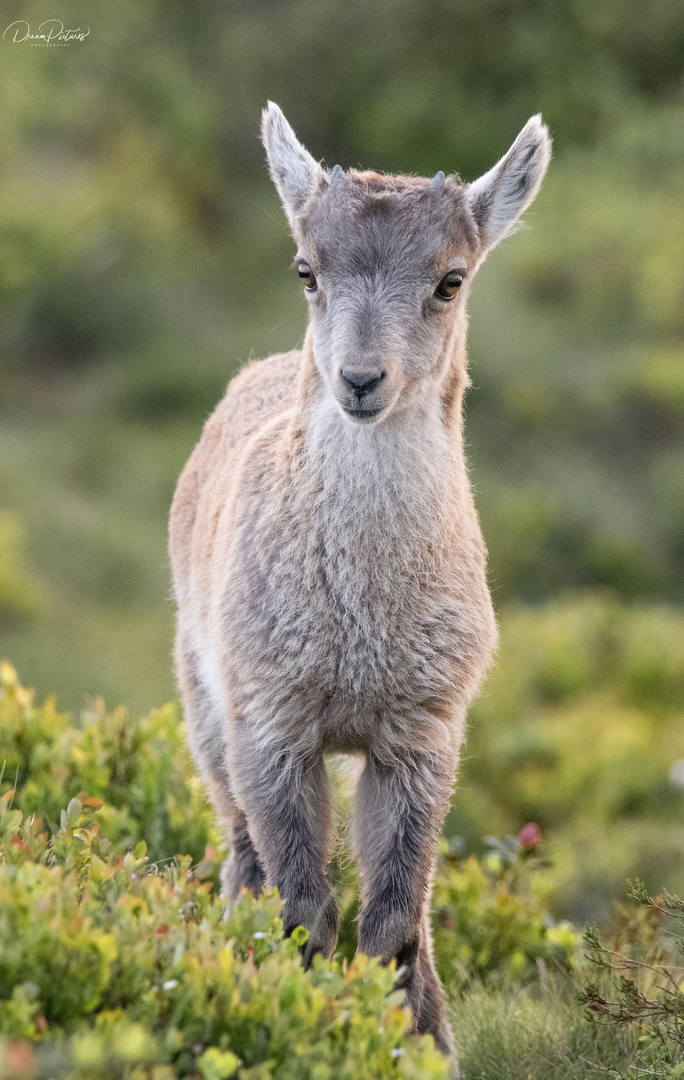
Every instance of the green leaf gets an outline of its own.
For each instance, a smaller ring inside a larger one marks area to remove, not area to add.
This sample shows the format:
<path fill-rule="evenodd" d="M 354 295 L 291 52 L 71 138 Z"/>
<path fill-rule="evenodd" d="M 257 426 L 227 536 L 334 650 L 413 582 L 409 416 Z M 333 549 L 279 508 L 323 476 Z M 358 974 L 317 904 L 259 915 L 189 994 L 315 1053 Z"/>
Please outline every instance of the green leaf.
<path fill-rule="evenodd" d="M 226 1080 L 235 1074 L 239 1064 L 239 1060 L 233 1052 L 220 1050 L 216 1047 L 209 1047 L 196 1062 L 205 1080 Z"/>

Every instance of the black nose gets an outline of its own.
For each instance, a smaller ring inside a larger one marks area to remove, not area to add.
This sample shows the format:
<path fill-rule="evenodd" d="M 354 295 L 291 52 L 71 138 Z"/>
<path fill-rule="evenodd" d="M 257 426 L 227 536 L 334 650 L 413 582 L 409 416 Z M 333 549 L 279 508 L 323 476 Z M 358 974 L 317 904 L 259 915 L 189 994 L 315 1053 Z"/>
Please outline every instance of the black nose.
<path fill-rule="evenodd" d="M 340 374 L 342 381 L 356 394 L 359 399 L 366 394 L 375 389 L 384 378 L 386 373 L 382 372 L 378 375 L 367 373 L 362 373 L 345 371 L 341 369 Z"/>

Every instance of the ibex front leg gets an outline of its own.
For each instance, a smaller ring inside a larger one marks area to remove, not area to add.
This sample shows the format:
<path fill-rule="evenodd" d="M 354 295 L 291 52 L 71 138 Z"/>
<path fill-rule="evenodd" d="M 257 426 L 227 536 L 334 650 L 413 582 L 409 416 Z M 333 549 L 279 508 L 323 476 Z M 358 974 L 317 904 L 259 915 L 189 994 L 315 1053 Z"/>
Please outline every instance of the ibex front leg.
<path fill-rule="evenodd" d="M 270 747 L 262 748 L 243 731 L 238 738 L 231 766 L 236 794 L 246 815 L 249 832 L 266 875 L 266 884 L 277 887 L 285 902 L 283 914 L 286 934 L 303 924 L 311 933 L 303 954 L 308 958 L 316 951 L 330 956 L 337 940 L 337 909 L 324 872 L 332 854 L 331 801 L 328 778 L 322 756 L 301 760 L 286 748 Z"/>
<path fill-rule="evenodd" d="M 402 984 L 406 989 L 407 1003 L 413 1011 L 416 1032 L 432 1032 L 439 1048 L 447 1054 L 453 1050 L 452 1036 L 446 1017 L 443 991 L 433 963 L 429 911 L 429 894 L 435 855 L 435 840 L 448 806 L 456 760 L 456 753 L 451 748 L 434 755 L 415 753 L 395 766 L 382 764 L 369 755 L 357 792 L 356 835 L 357 854 L 363 875 L 363 907 L 359 933 L 359 950 L 371 956 L 381 956 L 386 963 L 394 958 L 405 971 Z"/>

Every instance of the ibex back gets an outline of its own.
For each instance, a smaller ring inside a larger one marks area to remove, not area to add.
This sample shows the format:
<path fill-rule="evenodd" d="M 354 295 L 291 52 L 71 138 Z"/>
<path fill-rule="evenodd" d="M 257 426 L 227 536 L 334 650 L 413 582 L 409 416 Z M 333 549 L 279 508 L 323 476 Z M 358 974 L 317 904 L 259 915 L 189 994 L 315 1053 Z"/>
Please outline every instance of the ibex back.
<path fill-rule="evenodd" d="M 461 404 L 466 386 L 466 301 L 473 276 L 488 250 L 506 235 L 539 188 L 550 156 L 550 139 L 539 117 L 530 120 L 504 158 L 473 185 L 439 172 L 433 180 L 322 168 L 301 145 L 278 107 L 270 103 L 263 116 L 263 137 L 272 174 L 298 247 L 295 261 L 311 309 L 303 349 L 249 365 L 231 382 L 180 479 L 171 514 L 170 544 L 178 609 L 176 661 L 190 744 L 230 843 L 221 881 L 230 902 L 241 889 L 276 885 L 285 899 L 285 928 L 309 927 L 311 949 L 332 953 L 337 937 L 337 913 L 325 874 L 333 843 L 329 785 L 323 758 L 328 751 L 364 756 L 355 800 L 355 850 L 363 881 L 359 949 L 400 966 L 417 1032 L 432 1032 L 441 1050 L 451 1052 L 452 1039 L 432 958 L 429 899 L 435 840 L 450 801 L 467 708 L 490 660 L 497 633 L 484 571 L 486 556 L 464 463 Z"/>

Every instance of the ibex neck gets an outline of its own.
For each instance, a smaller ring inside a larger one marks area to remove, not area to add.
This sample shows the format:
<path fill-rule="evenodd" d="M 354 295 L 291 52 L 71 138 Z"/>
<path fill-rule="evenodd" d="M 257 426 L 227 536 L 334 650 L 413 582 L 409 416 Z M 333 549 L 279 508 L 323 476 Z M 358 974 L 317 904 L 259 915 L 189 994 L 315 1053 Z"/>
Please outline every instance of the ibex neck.
<path fill-rule="evenodd" d="M 416 523 L 421 515 L 439 516 L 461 499 L 469 489 L 463 455 L 460 419 L 460 391 L 457 417 L 453 418 L 453 401 L 446 408 L 443 394 L 438 390 L 410 407 L 390 413 L 384 422 L 373 425 L 358 425 L 346 418 L 324 385 L 310 349 L 305 347 L 293 430 L 297 468 L 303 467 L 306 483 L 314 483 L 322 497 L 345 505 L 353 515 L 355 509 L 364 516 L 375 510 L 381 519 L 393 518 L 397 506 L 412 507 Z"/>

